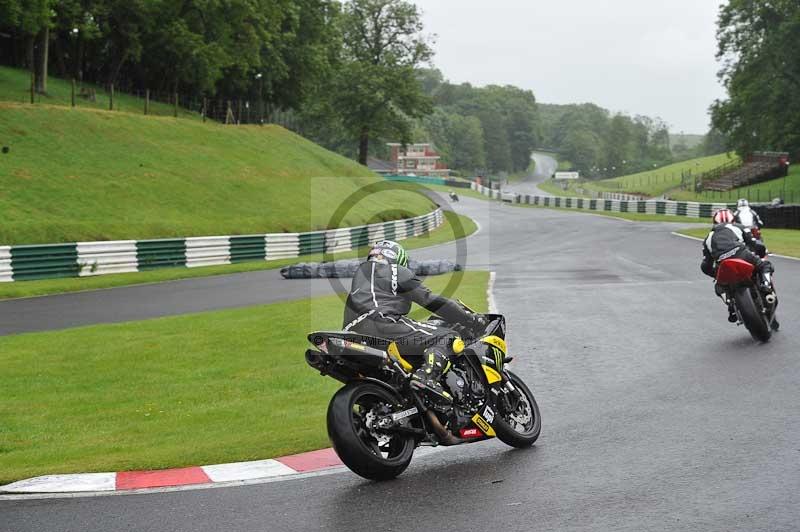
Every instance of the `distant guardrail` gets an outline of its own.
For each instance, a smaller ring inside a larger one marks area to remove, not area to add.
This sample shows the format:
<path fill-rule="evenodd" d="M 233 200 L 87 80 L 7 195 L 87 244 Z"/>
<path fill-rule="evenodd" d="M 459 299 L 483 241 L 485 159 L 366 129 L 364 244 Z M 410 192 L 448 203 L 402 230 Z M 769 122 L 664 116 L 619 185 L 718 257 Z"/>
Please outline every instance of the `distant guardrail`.
<path fill-rule="evenodd" d="M 650 214 L 704 218 L 710 218 L 714 211 L 721 208 L 736 208 L 735 203 L 708 203 L 684 202 L 652 199 L 648 200 L 625 200 L 603 199 L 573 198 L 569 197 L 525 195 L 515 194 L 513 199 L 506 197 L 509 193 L 504 193 L 473 183 L 472 189 L 482 194 L 492 198 L 514 203 L 581 210 Z"/>
<path fill-rule="evenodd" d="M 391 181 L 416 183 L 421 184 L 429 184 L 446 186 L 456 188 L 471 188 L 471 182 L 458 180 L 457 179 L 423 176 L 391 175 L 383 175 L 384 179 Z"/>
<path fill-rule="evenodd" d="M 167 267 L 196 267 L 228 264 L 248 261 L 292 258 L 315 253 L 349 251 L 382 239 L 401 240 L 427 233 L 443 224 L 444 218 L 441 208 L 418 217 L 348 228 L 302 233 L 279 233 L 237 236 L 192 237 L 173 239 L 85 242 L 42 245 L 0 246 L 0 282 L 6 282 L 135 272 Z"/>

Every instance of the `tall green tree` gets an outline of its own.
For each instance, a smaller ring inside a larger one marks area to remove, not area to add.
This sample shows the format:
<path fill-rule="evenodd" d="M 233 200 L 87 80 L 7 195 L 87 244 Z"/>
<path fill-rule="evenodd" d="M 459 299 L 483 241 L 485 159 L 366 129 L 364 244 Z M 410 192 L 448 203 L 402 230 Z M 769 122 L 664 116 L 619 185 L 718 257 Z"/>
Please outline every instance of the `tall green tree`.
<path fill-rule="evenodd" d="M 50 30 L 53 16 L 52 0 L 0 0 L 0 26 L 14 27 L 24 42 L 25 54 L 25 66 L 30 69 L 35 83 L 36 89 L 40 92 L 47 92 L 47 68 L 49 57 Z"/>
<path fill-rule="evenodd" d="M 401 141 L 409 141 L 412 127 L 409 118 L 419 118 L 431 110 L 430 101 L 422 91 L 417 79 L 415 70 L 432 57 L 432 51 L 427 38 L 422 34 L 423 26 L 419 11 L 413 3 L 402 0 L 353 0 L 343 5 L 342 24 L 343 51 L 341 64 L 331 85 L 332 107 L 341 115 L 341 123 L 352 136 L 358 139 L 358 161 L 366 165 L 371 137 L 397 136 Z"/>
<path fill-rule="evenodd" d="M 714 102 L 712 109 L 712 126 L 728 137 L 732 146 L 742 155 L 757 150 L 788 151 L 800 157 L 800 55 L 797 51 L 800 40 L 800 4 L 795 0 L 731 0 L 720 8 L 717 33 L 718 45 L 717 57 L 723 65 L 719 75 L 728 92 L 728 99 Z"/>

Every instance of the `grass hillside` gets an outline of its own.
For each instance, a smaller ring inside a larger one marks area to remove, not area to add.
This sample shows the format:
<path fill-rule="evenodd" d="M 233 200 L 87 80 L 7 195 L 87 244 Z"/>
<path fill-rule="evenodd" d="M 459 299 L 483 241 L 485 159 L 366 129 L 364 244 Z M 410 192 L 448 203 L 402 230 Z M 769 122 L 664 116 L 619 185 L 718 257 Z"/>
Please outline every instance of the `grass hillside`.
<path fill-rule="evenodd" d="M 20 103 L 30 103 L 30 71 L 0 66 L 0 101 Z M 36 103 L 65 106 L 71 106 L 71 82 L 48 76 L 48 91 L 47 95 L 35 94 Z M 96 95 L 95 101 L 80 97 L 81 86 L 76 86 L 76 106 L 82 108 L 91 108 L 103 110 L 109 110 L 109 96 L 103 88 L 89 83 L 83 83 L 82 87 L 87 90 L 94 90 Z M 144 114 L 144 96 L 140 97 L 119 93 L 115 93 L 114 98 L 114 110 Z M 151 101 L 149 107 L 149 113 L 153 115 L 173 116 L 174 109 L 172 105 Z M 200 116 L 179 107 L 179 116 L 183 118 L 191 117 L 199 120 Z"/>
<path fill-rule="evenodd" d="M 58 106 L 0 103 L 0 145 L 10 147 L 9 153 L 0 155 L 0 245 L 102 240 L 304 231 L 328 228 L 333 213 L 360 187 L 381 181 L 367 169 L 278 126 L 225 126 L 217 123 Z M 349 226 L 429 212 L 434 205 L 424 196 L 401 190 L 379 192 L 353 206 L 339 224 Z"/>
<path fill-rule="evenodd" d="M 711 156 L 687 160 L 651 170 L 604 180 L 592 181 L 583 180 L 568 183 L 568 188 L 564 190 L 552 181 L 548 181 L 542 188 L 554 194 L 568 196 L 590 196 L 590 191 L 601 192 L 619 192 L 645 195 L 654 197 L 662 195 L 675 188 L 680 186 L 682 172 L 690 172 L 695 176 L 701 173 L 723 165 L 731 161 L 735 155 L 731 154 L 720 154 Z"/>
<path fill-rule="evenodd" d="M 670 193 L 670 197 L 681 200 L 706 201 L 735 200 L 739 198 L 746 198 L 752 202 L 768 202 L 777 197 L 782 197 L 786 203 L 800 204 L 800 166 L 792 165 L 786 178 L 779 178 L 764 182 L 755 185 L 737 188 L 726 192 L 716 192 L 710 191 L 699 193 L 694 193 L 690 191 L 675 191 Z"/>

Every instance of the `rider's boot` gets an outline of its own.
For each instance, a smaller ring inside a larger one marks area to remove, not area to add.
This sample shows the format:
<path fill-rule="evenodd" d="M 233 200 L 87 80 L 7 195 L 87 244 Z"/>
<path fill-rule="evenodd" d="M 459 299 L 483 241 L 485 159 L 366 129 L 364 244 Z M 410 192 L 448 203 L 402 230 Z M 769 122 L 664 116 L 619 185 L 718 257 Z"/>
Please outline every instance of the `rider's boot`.
<path fill-rule="evenodd" d="M 446 353 L 443 349 L 436 347 L 430 347 L 424 353 L 424 362 L 422 366 L 416 370 L 412 376 L 411 384 L 414 388 L 424 392 L 437 403 L 451 404 L 453 400 L 451 395 L 447 392 L 439 381 L 442 376 L 449 368 L 449 359 Z"/>
<path fill-rule="evenodd" d="M 732 304 L 729 303 L 728 308 L 728 321 L 731 323 L 737 323 L 738 321 L 738 317 Z"/>

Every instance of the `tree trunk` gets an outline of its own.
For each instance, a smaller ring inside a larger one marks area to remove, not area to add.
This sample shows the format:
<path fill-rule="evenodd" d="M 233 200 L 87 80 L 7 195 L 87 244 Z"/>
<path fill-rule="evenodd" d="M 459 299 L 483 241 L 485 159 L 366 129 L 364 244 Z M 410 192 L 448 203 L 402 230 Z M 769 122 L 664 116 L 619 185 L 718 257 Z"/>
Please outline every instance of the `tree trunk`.
<path fill-rule="evenodd" d="M 49 49 L 50 31 L 48 26 L 45 26 L 40 33 L 39 60 L 40 60 L 37 70 L 38 72 L 36 86 L 37 91 L 41 94 L 47 94 L 48 65 L 49 59 Z"/>
<path fill-rule="evenodd" d="M 362 128 L 359 141 L 359 151 L 358 162 L 366 167 L 368 158 L 369 144 L 369 130 L 366 126 Z"/>
<path fill-rule="evenodd" d="M 36 68 L 35 65 L 35 35 L 26 35 L 25 40 L 25 67 L 29 69 L 35 75 Z"/>
<path fill-rule="evenodd" d="M 74 60 L 74 76 L 81 84 L 83 80 L 83 68 L 84 44 L 84 40 L 81 32 L 78 36 L 77 43 L 77 49 Z"/>
<path fill-rule="evenodd" d="M 63 40 L 57 36 L 54 40 L 54 51 L 57 73 L 59 77 L 65 78 L 69 77 L 67 68 L 66 64 L 64 60 L 65 56 Z"/>
<path fill-rule="evenodd" d="M 123 66 L 125 63 L 127 56 L 127 50 L 123 50 L 122 53 L 117 54 L 113 64 L 111 68 L 107 82 L 109 84 L 115 83 Z"/>

